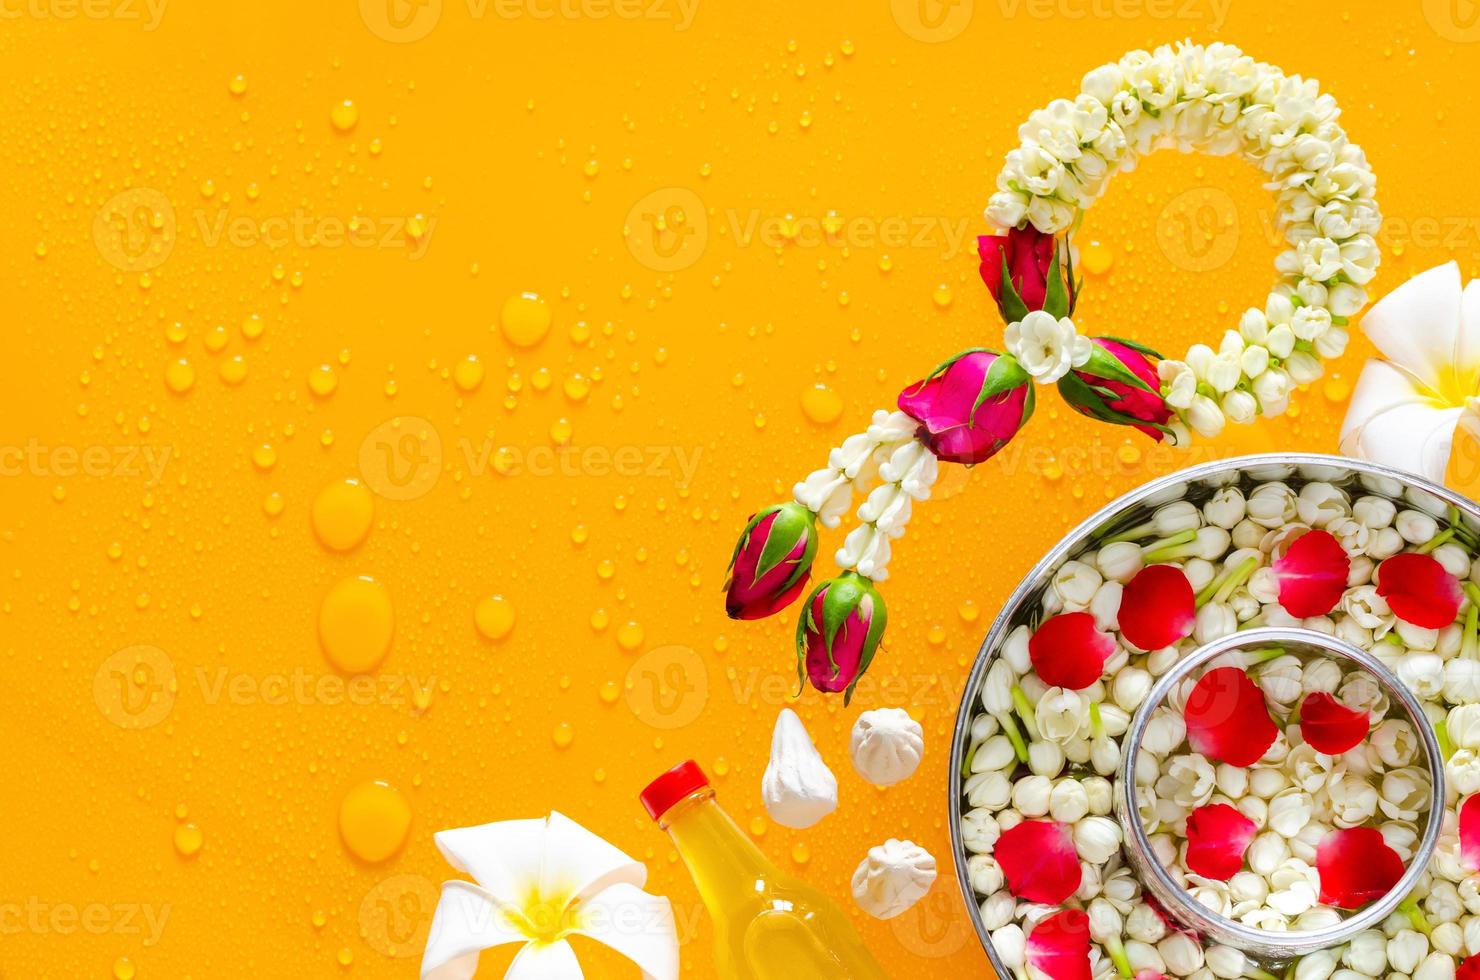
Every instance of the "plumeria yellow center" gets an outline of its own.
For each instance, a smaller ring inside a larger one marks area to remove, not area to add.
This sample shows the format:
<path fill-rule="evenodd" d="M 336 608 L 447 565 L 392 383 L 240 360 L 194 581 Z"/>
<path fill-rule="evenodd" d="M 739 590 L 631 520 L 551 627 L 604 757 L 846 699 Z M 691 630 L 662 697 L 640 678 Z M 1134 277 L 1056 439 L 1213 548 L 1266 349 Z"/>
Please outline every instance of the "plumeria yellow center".
<path fill-rule="evenodd" d="M 511 925 L 532 942 L 543 943 L 552 943 L 560 941 L 579 929 L 581 922 L 578 903 L 569 895 L 543 896 L 533 891 L 519 907 L 506 907 L 503 912 Z"/>

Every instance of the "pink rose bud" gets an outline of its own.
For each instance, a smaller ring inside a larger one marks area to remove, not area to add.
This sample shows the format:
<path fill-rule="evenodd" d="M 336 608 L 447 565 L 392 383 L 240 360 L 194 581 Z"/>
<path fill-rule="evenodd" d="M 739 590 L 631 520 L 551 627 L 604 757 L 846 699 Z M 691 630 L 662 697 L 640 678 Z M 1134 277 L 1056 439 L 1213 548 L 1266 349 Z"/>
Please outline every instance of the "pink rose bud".
<path fill-rule="evenodd" d="M 1133 342 L 1109 337 L 1091 338 L 1096 350 L 1083 369 L 1073 371 L 1059 382 L 1060 393 L 1076 411 L 1101 421 L 1131 426 L 1158 441 L 1162 441 L 1168 432 L 1173 413 L 1160 394 L 1158 374 L 1150 359 L 1160 357 L 1154 351 Z"/>
<path fill-rule="evenodd" d="M 939 366 L 929 377 L 906 388 L 898 397 L 898 408 L 921 424 L 920 438 L 940 460 L 968 464 L 980 463 L 994 455 L 1014 436 L 1031 415 L 1034 407 L 1033 386 L 1028 375 L 1012 357 L 982 350 L 963 353 Z"/>
<path fill-rule="evenodd" d="M 871 581 L 852 571 L 820 584 L 808 598 L 798 622 L 797 643 L 799 681 L 803 674 L 813 687 L 825 693 L 845 692 L 845 705 L 850 701 L 854 688 L 869 667 L 876 652 L 887 621 L 886 605 Z"/>
<path fill-rule="evenodd" d="M 1042 233 L 1030 225 L 1021 229 L 1014 228 L 1002 236 L 978 236 L 980 274 L 1008 324 L 1020 320 L 1025 313 L 1056 305 L 1061 307 L 1053 314 L 1057 317 L 1070 315 L 1075 305 L 1076 288 L 1070 268 L 1061 269 L 1056 260 L 1056 241 L 1053 235 Z M 1049 304 L 1050 292 L 1059 298 L 1059 304 Z"/>
<path fill-rule="evenodd" d="M 775 614 L 795 600 L 806 584 L 818 545 L 815 516 L 800 503 L 791 502 L 765 508 L 752 516 L 741 536 L 731 560 L 726 602 L 727 614 L 734 619 L 759 619 Z"/>

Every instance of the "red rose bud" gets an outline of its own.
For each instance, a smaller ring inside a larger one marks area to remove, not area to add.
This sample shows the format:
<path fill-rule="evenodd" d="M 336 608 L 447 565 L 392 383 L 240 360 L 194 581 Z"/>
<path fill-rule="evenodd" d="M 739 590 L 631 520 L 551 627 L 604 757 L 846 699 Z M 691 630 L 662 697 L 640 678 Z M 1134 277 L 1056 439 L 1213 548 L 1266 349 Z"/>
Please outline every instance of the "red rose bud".
<path fill-rule="evenodd" d="M 1157 372 L 1150 359 L 1161 357 L 1150 349 L 1130 341 L 1107 337 L 1092 338 L 1095 353 L 1082 369 L 1073 371 L 1059 382 L 1060 392 L 1075 410 L 1098 420 L 1133 427 L 1159 442 L 1170 432 L 1169 426 L 1173 413 L 1160 394 Z"/>
<path fill-rule="evenodd" d="M 940 460 L 968 464 L 980 463 L 997 453 L 1024 425 L 1033 412 L 1035 400 L 1030 378 L 1013 357 L 982 350 L 964 352 L 936 368 L 927 378 L 904 389 L 896 401 L 900 410 L 922 424 L 919 437 Z"/>
<path fill-rule="evenodd" d="M 733 619 L 759 619 L 775 614 L 795 600 L 806 584 L 818 545 L 815 515 L 799 503 L 791 502 L 765 508 L 750 519 L 731 559 L 726 602 L 727 613 Z"/>
<path fill-rule="evenodd" d="M 980 274 L 996 302 L 1006 323 L 1019 322 L 1027 312 L 1056 306 L 1058 310 L 1050 310 L 1057 317 L 1070 316 L 1075 305 L 1077 289 L 1073 279 L 1071 262 L 1062 272 L 1057 261 L 1056 239 L 1030 226 L 1011 230 L 1003 236 L 978 236 Z"/>
<path fill-rule="evenodd" d="M 870 580 L 852 571 L 820 584 L 808 598 L 799 619 L 796 638 L 799 680 L 804 676 L 817 690 L 827 693 L 845 692 L 845 705 L 850 701 L 854 687 L 870 666 L 885 628 L 887 617 L 884 601 Z"/>

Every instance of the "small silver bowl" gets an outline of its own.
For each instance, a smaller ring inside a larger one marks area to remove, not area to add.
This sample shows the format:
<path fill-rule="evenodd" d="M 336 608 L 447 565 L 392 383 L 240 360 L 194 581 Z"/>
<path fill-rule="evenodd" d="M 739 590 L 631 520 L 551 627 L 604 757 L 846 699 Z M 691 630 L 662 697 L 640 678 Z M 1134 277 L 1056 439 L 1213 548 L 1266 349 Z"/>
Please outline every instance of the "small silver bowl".
<path fill-rule="evenodd" d="M 1381 660 L 1370 653 L 1321 632 L 1307 629 L 1266 627 L 1247 630 L 1215 640 L 1195 650 L 1162 676 L 1133 715 L 1122 744 L 1124 749 L 1114 793 L 1115 812 L 1123 831 L 1126 856 L 1142 884 L 1170 914 L 1208 940 L 1240 949 L 1263 960 L 1284 961 L 1348 941 L 1359 932 L 1376 927 L 1407 897 L 1427 867 L 1440 834 L 1445 796 L 1443 759 L 1437 738 L 1419 700 Z M 1177 884 L 1154 853 L 1136 804 L 1136 769 L 1146 728 L 1153 715 L 1177 685 L 1213 661 L 1241 651 L 1249 651 L 1278 647 L 1298 657 L 1330 657 L 1354 663 L 1376 678 L 1394 705 L 1399 705 L 1423 743 L 1430 782 L 1430 803 L 1423 836 L 1401 879 L 1384 896 L 1334 926 L 1308 930 L 1273 931 L 1250 927 L 1208 908 Z"/>

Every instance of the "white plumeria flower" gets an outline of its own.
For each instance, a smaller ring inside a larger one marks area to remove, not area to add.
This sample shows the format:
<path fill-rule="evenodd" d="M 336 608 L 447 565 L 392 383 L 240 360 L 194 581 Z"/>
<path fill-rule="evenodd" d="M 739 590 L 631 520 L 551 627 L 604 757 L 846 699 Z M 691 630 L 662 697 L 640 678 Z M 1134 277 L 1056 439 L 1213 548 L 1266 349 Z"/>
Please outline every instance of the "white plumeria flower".
<path fill-rule="evenodd" d="M 1370 359 L 1358 380 L 1341 434 L 1342 453 L 1416 472 L 1438 483 L 1443 481 L 1457 425 L 1480 427 L 1475 400 L 1480 393 L 1480 280 L 1462 288 L 1459 264 L 1451 262 L 1415 276 L 1382 299 L 1362 320 L 1362 328 L 1387 359 Z"/>
<path fill-rule="evenodd" d="M 1079 336 L 1073 322 L 1068 317 L 1055 319 L 1053 315 L 1043 310 L 1028 312 L 1023 320 L 1009 325 L 1004 333 L 1004 342 L 1007 349 L 1029 375 L 1038 383 L 1055 384 L 1073 369 L 1085 366 L 1093 352 L 1093 345 L 1089 338 Z"/>
<path fill-rule="evenodd" d="M 467 980 L 475 975 L 480 951 L 497 946 L 522 944 L 504 980 L 580 980 L 583 974 L 567 936 L 581 935 L 597 940 L 638 965 L 645 980 L 678 980 L 679 952 L 672 909 L 668 899 L 645 892 L 646 868 L 612 845 L 555 811 L 543 819 L 505 821 L 437 833 L 434 840 L 448 863 L 477 882 L 446 881 L 433 919 L 420 973 L 423 980 Z"/>

